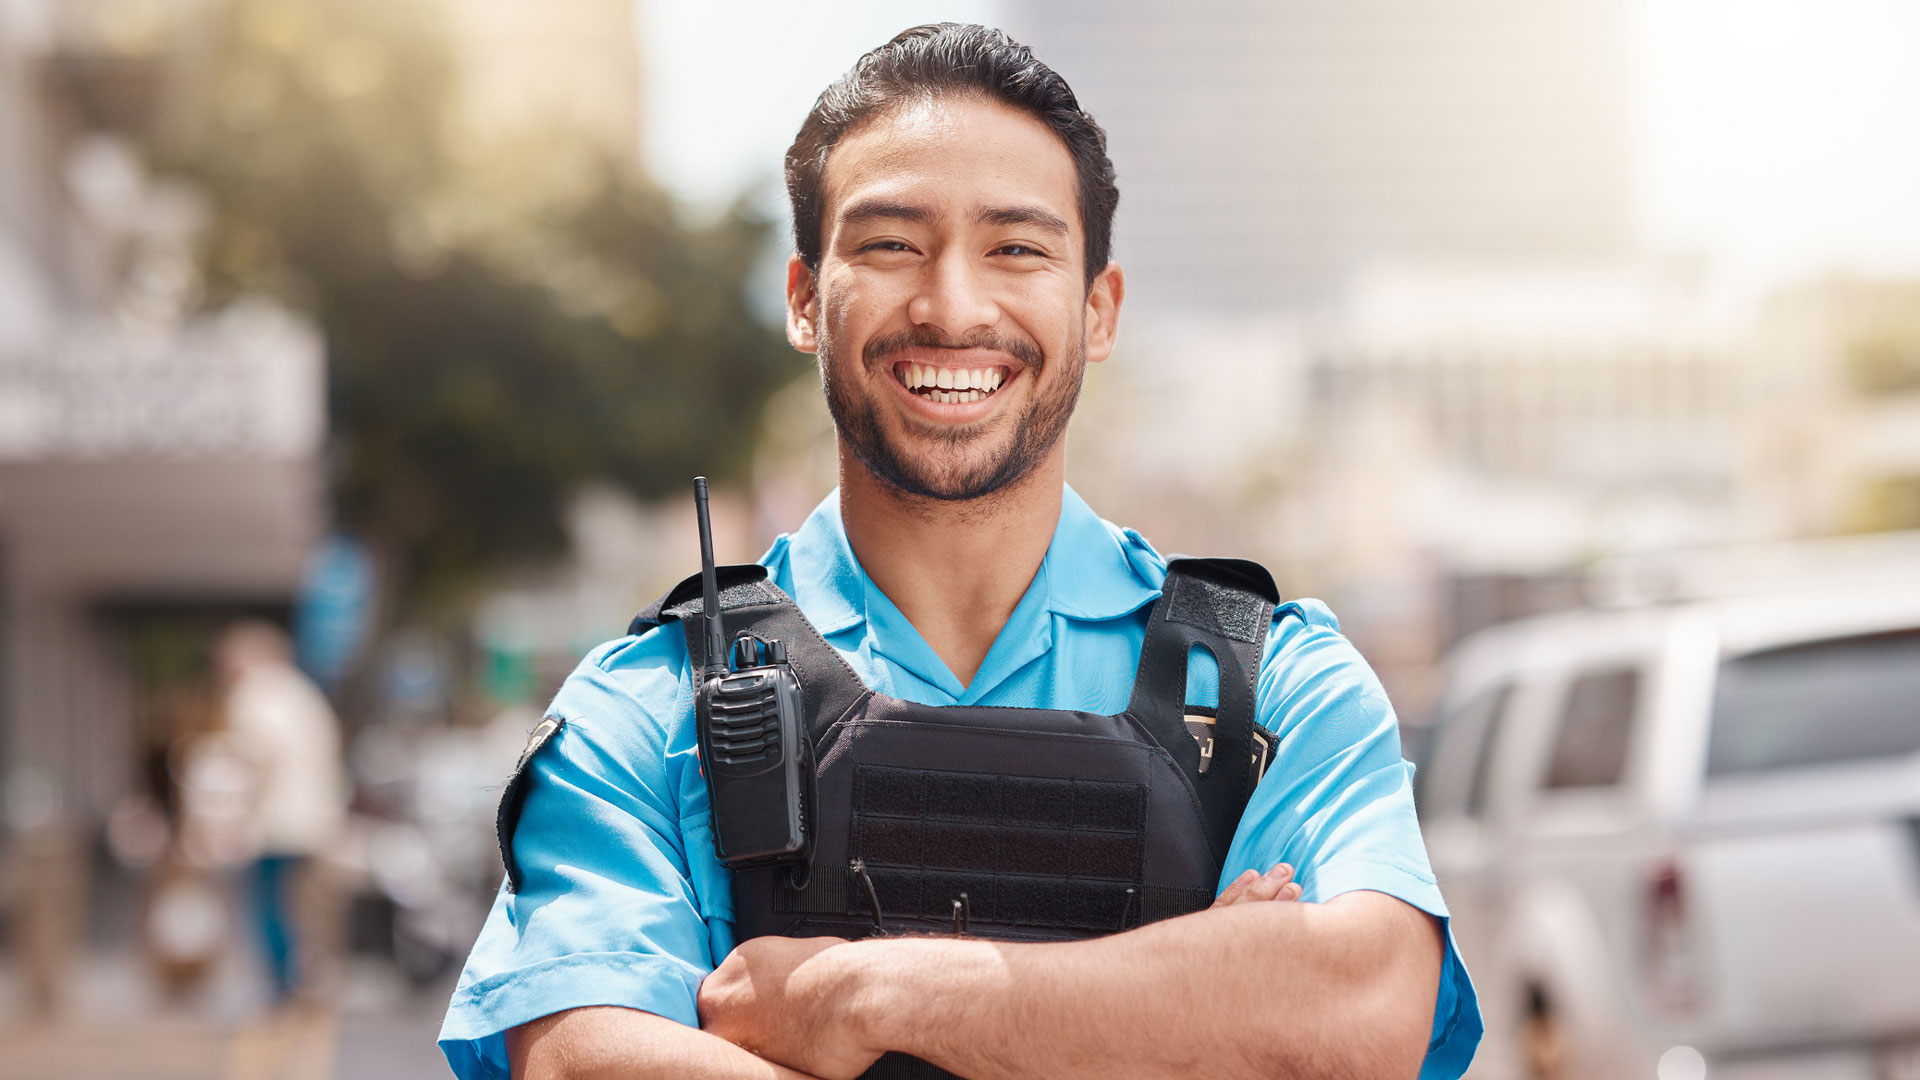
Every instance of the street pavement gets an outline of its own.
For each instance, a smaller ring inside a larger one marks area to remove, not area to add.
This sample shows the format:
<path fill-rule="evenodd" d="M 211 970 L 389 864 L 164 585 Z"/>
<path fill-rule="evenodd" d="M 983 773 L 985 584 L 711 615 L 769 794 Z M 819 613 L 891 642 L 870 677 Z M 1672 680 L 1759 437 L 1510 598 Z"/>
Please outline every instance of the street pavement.
<path fill-rule="evenodd" d="M 451 984 L 415 992 L 386 964 L 363 960 L 348 965 L 337 1004 L 332 1009 L 276 1012 L 265 1007 L 260 979 L 239 959 L 223 966 L 191 999 L 164 1001 L 134 957 L 120 953 L 92 956 L 75 971 L 65 1004 L 55 1017 L 35 1019 L 22 1007 L 17 977 L 0 963 L 0 1080 L 431 1080 L 451 1075 L 434 1041 Z"/>

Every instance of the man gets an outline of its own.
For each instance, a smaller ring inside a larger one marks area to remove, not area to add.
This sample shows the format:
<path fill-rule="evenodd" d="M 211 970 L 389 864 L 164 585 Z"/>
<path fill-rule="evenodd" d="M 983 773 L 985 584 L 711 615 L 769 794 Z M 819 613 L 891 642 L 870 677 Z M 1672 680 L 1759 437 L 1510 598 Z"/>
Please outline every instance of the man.
<path fill-rule="evenodd" d="M 462 1077 L 855 1077 L 886 1055 L 901 1076 L 938 1068 L 966 1077 L 1455 1077 L 1479 1040 L 1480 1018 L 1419 839 L 1394 716 L 1377 682 L 1321 604 L 1307 601 L 1263 608 L 1244 680 L 1221 649 L 1163 680 L 1201 718 L 1243 693 L 1272 754 L 1206 884 L 1213 906 L 1176 917 L 1144 917 L 1131 887 L 1107 931 L 1061 933 L 1073 941 L 996 941 L 962 934 L 761 936 L 735 942 L 756 896 L 718 863 L 694 728 L 697 656 L 665 607 L 642 614 L 638 634 L 596 649 L 562 688 L 516 778 L 518 826 L 503 829 L 510 875 L 453 998 L 441 1042 Z M 996 30 L 950 25 L 912 29 L 866 57 L 819 99 L 786 159 L 797 251 L 788 268 L 788 338 L 816 356 L 839 438 L 841 488 L 761 560 L 781 602 L 790 595 L 829 660 L 917 718 L 1015 716 L 994 706 L 1090 726 L 1133 715 L 1128 693 L 1148 649 L 1175 571 L 1136 534 L 1101 522 L 1065 484 L 1065 432 L 1085 367 L 1112 352 L 1125 279 L 1107 255 L 1116 191 L 1101 132 L 1058 76 Z M 844 741 L 821 757 L 820 844 L 847 842 L 846 806 L 826 793 Z M 854 861 L 875 924 L 901 920 L 901 907 Z M 844 888 L 848 913 L 861 911 L 860 889 L 826 864 L 813 867 L 813 890 Z M 1167 742 L 1145 757 L 1205 773 L 1205 752 Z M 865 733 L 929 731 L 946 725 L 872 722 Z M 951 776 L 973 775 L 981 766 L 955 757 Z M 1035 752 L 1026 771 L 1046 773 L 1054 764 Z M 1208 596 L 1240 597 L 1229 580 Z M 952 898 L 959 930 L 967 896 Z"/>
<path fill-rule="evenodd" d="M 245 620 L 224 630 L 214 649 L 215 675 L 224 689 L 223 714 L 227 732 L 243 760 L 253 768 L 257 800 L 250 821 L 259 848 L 252 869 L 259 934 L 268 962 L 276 1005 L 292 1004 L 298 995 L 324 996 L 330 949 L 328 885 L 319 857 L 339 842 L 349 800 L 341 752 L 339 722 L 320 690 L 293 664 L 291 646 L 284 632 L 269 623 Z"/>

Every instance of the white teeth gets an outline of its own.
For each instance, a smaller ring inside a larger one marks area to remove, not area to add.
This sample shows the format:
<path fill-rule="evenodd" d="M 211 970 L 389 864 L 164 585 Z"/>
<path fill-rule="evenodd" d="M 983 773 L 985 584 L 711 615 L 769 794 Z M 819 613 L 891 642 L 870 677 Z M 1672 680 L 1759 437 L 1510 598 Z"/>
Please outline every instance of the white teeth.
<path fill-rule="evenodd" d="M 960 403 L 980 400 L 997 390 L 1004 382 L 1007 373 L 998 368 L 940 368 L 930 365 L 909 362 L 899 369 L 899 377 L 908 390 L 925 391 L 924 396 L 934 401 L 944 403 Z"/>

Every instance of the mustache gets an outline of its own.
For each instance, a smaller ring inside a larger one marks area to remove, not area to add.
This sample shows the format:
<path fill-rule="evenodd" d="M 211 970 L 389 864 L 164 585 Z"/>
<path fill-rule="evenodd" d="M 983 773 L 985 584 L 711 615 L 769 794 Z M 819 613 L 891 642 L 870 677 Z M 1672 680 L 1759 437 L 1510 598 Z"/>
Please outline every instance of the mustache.
<path fill-rule="evenodd" d="M 1001 352 L 1014 357 L 1037 374 L 1044 364 L 1044 355 L 1038 346 L 1029 339 L 1009 336 L 990 330 L 982 330 L 958 340 L 951 339 L 935 327 L 922 324 L 905 331 L 881 335 L 868 341 L 862 349 L 862 360 L 870 366 L 908 348 L 957 349 L 977 349 Z"/>

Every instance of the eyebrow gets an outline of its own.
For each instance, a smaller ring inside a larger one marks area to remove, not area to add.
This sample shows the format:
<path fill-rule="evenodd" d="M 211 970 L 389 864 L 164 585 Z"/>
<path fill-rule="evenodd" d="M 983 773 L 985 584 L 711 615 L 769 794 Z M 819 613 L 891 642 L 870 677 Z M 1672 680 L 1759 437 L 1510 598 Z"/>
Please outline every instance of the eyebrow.
<path fill-rule="evenodd" d="M 843 225 L 859 224 L 877 220 L 899 220 L 919 224 L 929 224 L 935 216 L 929 208 L 912 204 L 896 202 L 882 198 L 867 198 L 850 204 L 841 211 L 839 218 Z"/>
<path fill-rule="evenodd" d="M 895 220 L 924 225 L 934 221 L 936 213 L 926 206 L 899 202 L 883 198 L 868 198 L 851 203 L 841 211 L 839 218 L 842 225 L 862 224 L 878 220 Z M 1061 217 L 1044 208 L 1032 206 L 1003 206 L 981 209 L 975 216 L 976 223 L 994 226 L 1030 226 L 1062 236 L 1069 235 L 1069 226 Z"/>
<path fill-rule="evenodd" d="M 982 225 L 1005 226 L 1030 226 L 1064 236 L 1070 232 L 1067 223 L 1057 215 L 1043 208 L 1030 206 L 988 207 L 976 214 L 976 221 Z"/>

